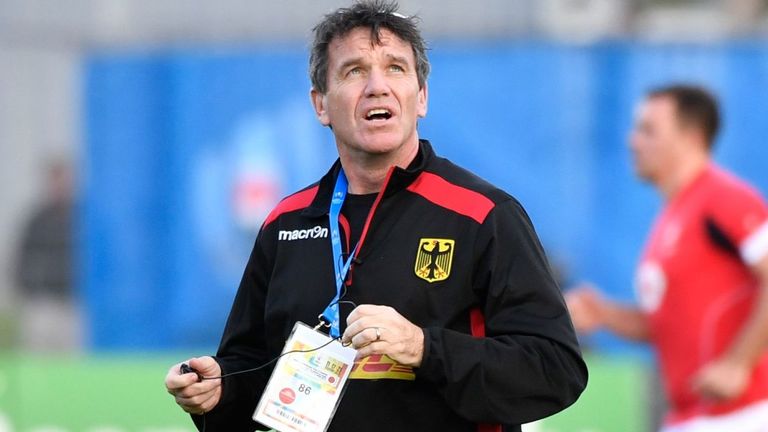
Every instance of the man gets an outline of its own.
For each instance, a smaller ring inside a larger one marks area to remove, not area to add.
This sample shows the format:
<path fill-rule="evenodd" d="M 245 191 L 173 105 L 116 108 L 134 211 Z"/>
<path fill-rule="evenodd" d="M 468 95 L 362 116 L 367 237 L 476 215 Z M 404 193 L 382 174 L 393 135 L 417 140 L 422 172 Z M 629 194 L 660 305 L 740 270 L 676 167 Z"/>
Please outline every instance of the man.
<path fill-rule="evenodd" d="M 638 176 L 654 185 L 667 203 L 654 225 L 637 272 L 638 308 L 619 305 L 600 296 L 596 290 L 585 287 L 570 292 L 567 299 L 577 330 L 590 332 L 602 326 L 628 339 L 651 342 L 656 349 L 671 408 L 662 430 L 668 432 L 736 431 L 753 432 L 768 430 L 768 356 L 765 351 L 768 332 L 768 208 L 756 191 L 711 161 L 711 150 L 720 122 L 716 100 L 702 88 L 680 85 L 652 90 L 640 106 L 630 144 Z"/>
<path fill-rule="evenodd" d="M 341 338 L 359 352 L 348 386 L 330 426 L 330 431 L 520 431 L 520 425 L 552 414 L 573 403 L 584 388 L 587 374 L 563 299 L 551 276 L 542 248 L 523 209 L 511 196 L 434 154 L 429 142 L 418 138 L 417 119 L 426 115 L 428 62 L 423 41 L 413 19 L 397 14 L 395 5 L 378 1 L 359 3 L 326 16 L 316 28 L 310 61 L 311 99 L 320 123 L 332 129 L 340 159 L 319 182 L 283 200 L 264 222 L 241 283 L 216 357 L 191 358 L 188 363 L 206 377 L 257 367 L 277 357 L 297 320 L 313 325 L 336 294 L 335 273 L 350 256 L 352 264 L 340 292 Z M 180 374 L 176 364 L 166 376 L 166 386 L 179 405 L 209 430 L 250 431 L 259 426 L 249 420 L 269 378 L 269 370 L 199 383 L 195 374 Z M 340 218 L 342 252 L 333 253 L 332 199 L 347 189 Z"/>
<path fill-rule="evenodd" d="M 74 186 L 72 169 L 68 161 L 58 159 L 50 162 L 46 168 L 46 188 L 44 200 L 31 216 L 24 229 L 19 246 L 16 269 L 16 278 L 21 309 L 20 342 L 25 350 L 36 352 L 64 352 L 78 350 L 81 345 L 81 320 L 73 290 L 73 255 L 75 251 L 75 244 L 73 240 Z"/>

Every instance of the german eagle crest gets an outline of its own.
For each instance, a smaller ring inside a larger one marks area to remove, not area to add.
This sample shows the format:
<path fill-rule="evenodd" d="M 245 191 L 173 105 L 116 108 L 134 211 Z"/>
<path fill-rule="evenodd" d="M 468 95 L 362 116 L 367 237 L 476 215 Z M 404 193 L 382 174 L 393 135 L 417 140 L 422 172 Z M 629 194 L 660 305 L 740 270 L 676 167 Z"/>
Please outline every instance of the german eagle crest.
<path fill-rule="evenodd" d="M 416 276 L 431 283 L 441 281 L 447 279 L 450 275 L 455 244 L 455 240 L 431 238 L 422 238 L 419 242 L 414 269 Z"/>

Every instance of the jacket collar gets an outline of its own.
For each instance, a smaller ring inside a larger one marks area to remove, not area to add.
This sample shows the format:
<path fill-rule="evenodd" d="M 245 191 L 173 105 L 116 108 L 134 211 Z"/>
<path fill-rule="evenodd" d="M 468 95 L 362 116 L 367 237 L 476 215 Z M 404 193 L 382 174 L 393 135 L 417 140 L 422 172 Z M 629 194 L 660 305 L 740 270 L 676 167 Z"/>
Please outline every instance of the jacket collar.
<path fill-rule="evenodd" d="M 416 180 L 416 179 L 435 158 L 435 154 L 429 141 L 422 139 L 419 142 L 419 150 L 417 156 L 406 169 L 395 167 L 384 192 L 384 199 L 406 188 Z M 337 176 L 341 168 L 341 164 L 338 158 L 330 169 L 321 179 L 318 184 L 318 191 L 310 206 L 303 210 L 302 214 L 311 217 L 320 217 L 328 214 L 329 210 L 331 197 Z"/>

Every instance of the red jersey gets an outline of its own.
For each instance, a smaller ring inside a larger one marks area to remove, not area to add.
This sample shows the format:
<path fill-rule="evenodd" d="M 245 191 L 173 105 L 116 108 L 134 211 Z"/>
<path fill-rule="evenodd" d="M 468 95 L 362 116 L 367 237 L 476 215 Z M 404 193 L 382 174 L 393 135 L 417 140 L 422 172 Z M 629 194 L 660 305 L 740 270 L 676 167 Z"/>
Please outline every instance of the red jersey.
<path fill-rule="evenodd" d="M 768 206 L 756 191 L 734 176 L 711 164 L 668 203 L 658 218 L 651 233 L 637 273 L 637 290 L 641 308 L 647 315 L 651 332 L 651 340 L 657 350 L 661 370 L 671 407 L 667 423 L 674 423 L 699 416 L 725 414 L 761 400 L 768 400 L 768 354 L 763 356 L 756 366 L 750 385 L 741 397 L 726 403 L 715 403 L 704 400 L 692 390 L 692 381 L 696 373 L 707 363 L 716 359 L 731 346 L 751 313 L 759 289 L 758 280 L 748 267 L 768 255 Z"/>

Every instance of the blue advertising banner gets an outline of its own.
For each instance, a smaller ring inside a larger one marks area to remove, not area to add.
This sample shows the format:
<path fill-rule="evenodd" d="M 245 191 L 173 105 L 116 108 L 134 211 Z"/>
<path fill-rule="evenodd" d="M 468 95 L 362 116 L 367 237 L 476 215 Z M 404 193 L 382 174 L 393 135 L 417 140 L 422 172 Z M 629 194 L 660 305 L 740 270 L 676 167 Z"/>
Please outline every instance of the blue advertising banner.
<path fill-rule="evenodd" d="M 213 347 L 217 342 L 261 221 L 280 198 L 319 179 L 336 157 L 332 133 L 318 124 L 308 98 L 307 53 L 302 47 L 287 45 L 241 49 L 195 49 L 153 53 L 93 53 L 85 67 L 86 150 L 84 154 L 84 202 L 80 215 L 80 282 L 89 321 L 91 347 L 96 350 Z M 652 190 L 634 178 L 626 140 L 636 103 L 651 86 L 688 80 L 708 86 L 721 97 L 726 124 L 716 149 L 717 160 L 768 193 L 767 151 L 763 142 L 768 133 L 768 48 L 757 42 L 737 42 L 720 45 L 659 45 L 622 42 L 575 46 L 535 42 L 433 43 L 429 114 L 419 125 L 421 136 L 432 141 L 438 152 L 511 192 L 524 204 L 565 284 L 590 279 L 615 298 L 631 301 L 634 265 L 655 212 L 661 203 Z M 605 348 L 626 347 L 603 335 L 594 342 Z"/>

